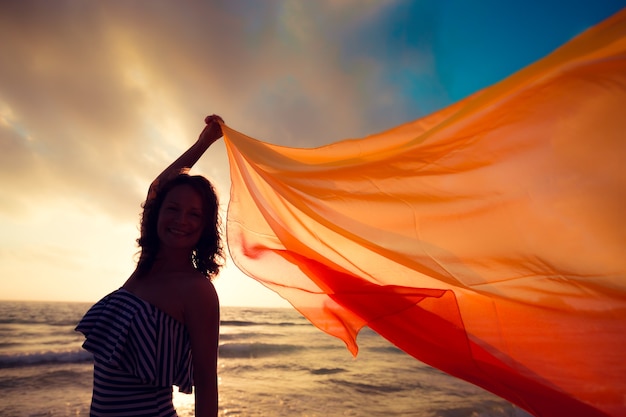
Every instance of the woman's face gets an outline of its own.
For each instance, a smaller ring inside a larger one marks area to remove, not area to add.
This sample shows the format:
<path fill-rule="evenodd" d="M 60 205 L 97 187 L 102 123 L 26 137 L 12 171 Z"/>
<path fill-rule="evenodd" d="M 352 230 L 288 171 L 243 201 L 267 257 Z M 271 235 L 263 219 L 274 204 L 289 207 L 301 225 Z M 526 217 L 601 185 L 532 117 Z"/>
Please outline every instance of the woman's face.
<path fill-rule="evenodd" d="M 204 220 L 201 197 L 191 186 L 184 184 L 177 186 L 170 190 L 166 196 L 160 209 L 157 225 L 157 232 L 162 246 L 174 249 L 193 249 L 201 237 L 204 225 Z"/>

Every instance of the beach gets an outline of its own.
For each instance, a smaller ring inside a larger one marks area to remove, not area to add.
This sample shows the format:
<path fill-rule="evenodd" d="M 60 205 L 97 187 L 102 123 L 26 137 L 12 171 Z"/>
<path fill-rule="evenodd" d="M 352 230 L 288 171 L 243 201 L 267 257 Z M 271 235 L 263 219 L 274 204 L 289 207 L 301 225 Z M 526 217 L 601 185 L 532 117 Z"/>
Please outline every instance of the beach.
<path fill-rule="evenodd" d="M 219 378 L 220 400 L 220 416 L 309 416 L 331 416 L 516 417 L 529 415 L 505 401 L 477 387 L 447 375 L 410 357 L 367 328 L 358 337 L 360 351 L 355 359 L 341 341 L 326 334 L 314 327 L 294 309 L 223 307 L 220 341 Z M 0 301 L 0 417 L 70 416 L 88 416 L 92 378 L 91 356 L 81 348 L 83 337 L 73 329 L 91 303 L 33 302 Z M 193 417 L 193 395 L 179 394 L 174 387 L 174 402 L 180 417 Z"/>

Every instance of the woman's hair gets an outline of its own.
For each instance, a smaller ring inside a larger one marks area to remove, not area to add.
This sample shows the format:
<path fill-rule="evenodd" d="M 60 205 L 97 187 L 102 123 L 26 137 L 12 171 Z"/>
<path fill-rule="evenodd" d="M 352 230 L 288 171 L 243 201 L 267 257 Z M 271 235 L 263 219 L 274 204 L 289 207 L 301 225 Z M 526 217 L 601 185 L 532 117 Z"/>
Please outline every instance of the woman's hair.
<path fill-rule="evenodd" d="M 202 212 L 205 222 L 201 236 L 191 254 L 194 267 L 200 272 L 211 279 L 217 275 L 224 261 L 222 241 L 220 232 L 221 220 L 218 211 L 219 205 L 217 195 L 213 186 L 207 179 L 201 176 L 192 176 L 182 173 L 163 184 L 153 183 L 148 197 L 143 206 L 143 211 L 140 226 L 140 236 L 137 240 L 140 252 L 137 268 L 140 275 L 148 272 L 155 262 L 160 245 L 160 240 L 157 233 L 157 225 L 160 209 L 169 191 L 180 185 L 189 185 L 200 195 L 202 203 Z"/>

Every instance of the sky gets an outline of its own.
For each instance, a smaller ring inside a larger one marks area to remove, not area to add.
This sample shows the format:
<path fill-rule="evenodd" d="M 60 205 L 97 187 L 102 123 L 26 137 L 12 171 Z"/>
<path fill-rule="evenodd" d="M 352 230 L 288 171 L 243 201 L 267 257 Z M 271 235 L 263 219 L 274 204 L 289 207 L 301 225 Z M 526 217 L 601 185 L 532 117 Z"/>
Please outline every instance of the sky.
<path fill-rule="evenodd" d="M 234 129 L 263 141 L 290 147 L 315 147 L 349 138 L 359 138 L 426 116 L 506 77 L 546 55 L 581 32 L 626 7 L 626 0 L 473 0 L 279 0 L 169 1 L 0 0 L 0 271 L 0 299 L 25 300 L 95 301 L 123 284 L 135 267 L 140 208 L 150 182 L 198 137 L 206 114 L 219 114 Z M 215 282 L 222 306 L 287 307 L 288 303 L 240 271 L 229 261 Z M 211 147 L 191 172 L 209 177 L 216 185 L 225 219 L 230 187 L 227 155 L 221 141 Z"/>

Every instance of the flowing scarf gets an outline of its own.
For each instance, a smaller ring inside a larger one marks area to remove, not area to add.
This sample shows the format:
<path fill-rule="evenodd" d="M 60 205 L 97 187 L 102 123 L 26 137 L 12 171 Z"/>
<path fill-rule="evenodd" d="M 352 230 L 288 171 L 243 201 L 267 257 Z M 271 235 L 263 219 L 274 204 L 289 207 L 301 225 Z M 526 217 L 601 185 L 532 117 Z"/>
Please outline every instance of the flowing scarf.
<path fill-rule="evenodd" d="M 223 125 L 231 172 L 232 185 L 227 220 L 227 240 L 232 259 L 240 269 L 286 299 L 318 328 L 343 340 L 353 355 L 357 353 L 356 334 L 366 325 L 418 360 L 489 390 L 537 416 L 626 416 L 626 117 L 626 9 L 571 40 L 551 54 L 506 79 L 432 115 L 368 137 L 342 141 L 314 149 L 296 149 L 260 142 Z"/>

